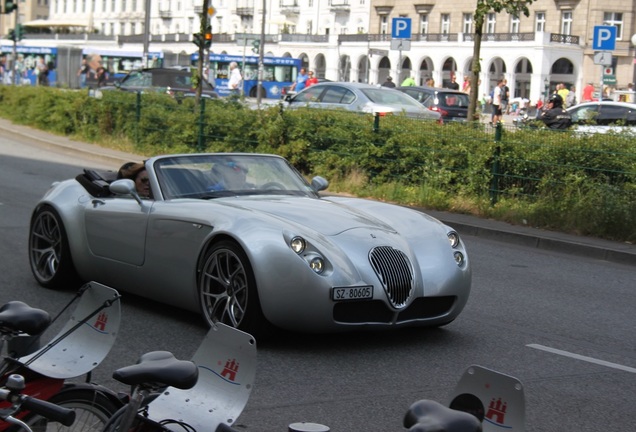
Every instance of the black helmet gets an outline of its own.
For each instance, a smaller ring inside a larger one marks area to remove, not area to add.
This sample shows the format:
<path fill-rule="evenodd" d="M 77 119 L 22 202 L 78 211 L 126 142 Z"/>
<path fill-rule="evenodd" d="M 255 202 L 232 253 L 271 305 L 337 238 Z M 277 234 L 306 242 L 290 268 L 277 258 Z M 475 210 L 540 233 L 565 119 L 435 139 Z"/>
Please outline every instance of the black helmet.
<path fill-rule="evenodd" d="M 553 93 L 549 99 L 549 102 L 553 103 L 553 107 L 555 108 L 562 107 L 563 105 L 563 99 L 560 95 L 555 93 L 554 95 Z"/>

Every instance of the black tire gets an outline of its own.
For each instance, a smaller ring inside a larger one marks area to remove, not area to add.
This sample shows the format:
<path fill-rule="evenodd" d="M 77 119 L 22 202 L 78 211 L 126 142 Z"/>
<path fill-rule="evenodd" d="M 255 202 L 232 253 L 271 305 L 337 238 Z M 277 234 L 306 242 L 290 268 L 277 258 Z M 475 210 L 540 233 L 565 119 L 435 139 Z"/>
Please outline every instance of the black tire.
<path fill-rule="evenodd" d="M 55 289 L 65 288 L 72 284 L 77 284 L 79 280 L 73 264 L 66 231 L 62 221 L 57 211 L 48 205 L 44 205 L 37 209 L 31 219 L 29 235 L 29 260 L 32 273 L 39 284 L 45 287 Z"/>
<path fill-rule="evenodd" d="M 34 415 L 29 417 L 26 422 L 34 432 L 101 432 L 110 417 L 112 417 L 122 404 L 118 406 L 116 402 L 100 391 L 87 388 L 68 388 L 53 396 L 49 401 L 63 407 L 67 408 L 74 409 L 76 413 L 76 419 L 71 427 L 67 427 L 55 422 L 47 422 L 47 420 L 39 416 Z"/>
<path fill-rule="evenodd" d="M 201 309 L 206 322 L 211 326 L 218 321 L 254 335 L 257 331 L 261 331 L 267 326 L 267 322 L 263 315 L 258 296 L 254 274 L 249 261 L 243 250 L 234 242 L 225 240 L 215 244 L 206 252 L 200 268 L 198 286 Z"/>

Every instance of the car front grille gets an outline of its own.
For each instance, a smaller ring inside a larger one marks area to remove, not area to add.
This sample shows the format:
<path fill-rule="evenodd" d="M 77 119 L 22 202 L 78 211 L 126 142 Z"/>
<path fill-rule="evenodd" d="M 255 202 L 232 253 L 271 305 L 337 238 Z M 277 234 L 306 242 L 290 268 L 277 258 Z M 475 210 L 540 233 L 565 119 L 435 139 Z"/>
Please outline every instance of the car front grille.
<path fill-rule="evenodd" d="M 388 246 L 381 246 L 372 249 L 369 255 L 369 259 L 372 266 L 383 286 L 389 300 L 392 305 L 397 308 L 401 308 L 405 306 L 413 291 L 413 277 L 412 268 L 407 257 L 403 252 Z"/>

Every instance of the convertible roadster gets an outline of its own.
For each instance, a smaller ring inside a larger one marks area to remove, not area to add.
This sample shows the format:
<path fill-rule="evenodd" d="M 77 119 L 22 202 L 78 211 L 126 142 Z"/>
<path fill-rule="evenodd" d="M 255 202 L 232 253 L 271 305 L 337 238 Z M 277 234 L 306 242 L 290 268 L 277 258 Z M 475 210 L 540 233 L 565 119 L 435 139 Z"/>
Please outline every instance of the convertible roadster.
<path fill-rule="evenodd" d="M 275 155 L 222 153 L 156 156 L 144 162 L 152 197 L 142 198 L 131 179 L 115 179 L 115 173 L 85 169 L 76 178 L 54 183 L 35 207 L 30 224 L 29 247 L 30 266 L 39 285 L 60 290 L 77 281 L 96 281 L 114 288 L 201 314 L 209 326 L 218 321 L 251 333 L 273 327 L 309 332 L 328 332 L 364 328 L 375 329 L 410 326 L 440 326 L 453 322 L 467 303 L 471 285 L 471 266 L 463 243 L 456 231 L 426 214 L 408 208 L 370 200 L 338 196 L 321 196 L 329 182 L 317 176 L 309 183 L 284 159 Z"/>

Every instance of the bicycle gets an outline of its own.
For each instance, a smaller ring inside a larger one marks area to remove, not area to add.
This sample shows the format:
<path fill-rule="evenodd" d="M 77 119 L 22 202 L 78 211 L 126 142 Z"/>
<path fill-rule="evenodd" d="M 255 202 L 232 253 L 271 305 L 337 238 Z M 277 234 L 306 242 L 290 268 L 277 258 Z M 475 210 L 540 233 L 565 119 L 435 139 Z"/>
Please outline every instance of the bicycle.
<path fill-rule="evenodd" d="M 142 355 L 136 364 L 118 369 L 113 374 L 113 378 L 132 387 L 129 401 L 113 415 L 106 425 L 103 431 L 154 432 L 181 431 L 193 432 L 198 431 L 235 431 L 230 427 L 244 409 L 252 389 L 256 371 L 256 342 L 252 336 L 232 327 L 219 323 L 212 326 L 191 361 L 177 360 L 172 353 L 165 351 L 154 351 Z"/>
<path fill-rule="evenodd" d="M 14 373 L 25 378 L 24 394 L 31 395 L 58 405 L 75 410 L 78 420 L 70 430 L 100 430 L 109 417 L 123 404 L 114 393 L 100 386 L 90 383 L 91 372 L 106 356 L 114 343 L 119 328 L 120 316 L 119 295 L 116 290 L 92 281 L 82 287 L 74 297 L 52 321 L 47 312 L 18 301 L 12 301 L 0 307 L 0 352 L 4 351 L 4 342 L 7 341 L 7 352 L 0 361 L 0 385 L 5 385 Z M 69 320 L 51 341 L 40 348 L 40 335 L 72 305 L 75 301 L 79 301 Z M 26 409 L 17 413 L 18 419 L 28 425 L 35 432 L 49 430 L 46 417 Z M 86 375 L 85 382 L 71 383 L 66 380 Z M 0 432 L 4 432 L 10 425 L 6 423 L 0 425 Z M 0 401 L 0 409 L 5 409 L 8 404 Z"/>
<path fill-rule="evenodd" d="M 0 400 L 9 402 L 11 406 L 7 408 L 0 410 L 0 420 L 10 425 L 14 425 L 28 432 L 33 432 L 29 425 L 17 418 L 16 415 L 24 410 L 27 410 L 55 422 L 58 422 L 66 426 L 70 426 L 74 423 L 76 413 L 72 410 L 23 394 L 22 393 L 26 386 L 23 375 L 13 374 L 7 378 L 5 387 L 0 390 Z"/>

